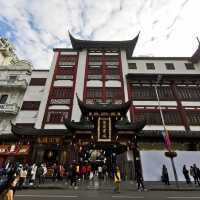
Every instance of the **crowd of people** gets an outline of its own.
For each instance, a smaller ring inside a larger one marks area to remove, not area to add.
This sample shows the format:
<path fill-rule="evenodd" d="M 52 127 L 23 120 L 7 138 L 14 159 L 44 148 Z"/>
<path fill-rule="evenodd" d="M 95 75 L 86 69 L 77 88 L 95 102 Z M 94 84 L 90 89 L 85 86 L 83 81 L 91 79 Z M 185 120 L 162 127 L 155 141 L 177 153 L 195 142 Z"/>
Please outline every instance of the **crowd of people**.
<path fill-rule="evenodd" d="M 46 163 L 35 164 L 37 163 L 29 164 L 25 163 L 25 164 L 8 162 L 8 163 L 1 167 L 0 168 L 0 194 L 5 195 L 6 190 L 6 194 L 13 195 L 15 192 L 16 188 L 20 190 L 25 187 L 36 186 L 36 187 L 47 182 L 52 182 L 63 181 L 63 183 L 68 184 L 70 188 L 77 189 L 80 183 L 88 180 L 88 183 L 94 185 L 92 186 L 98 187 L 104 182 L 113 182 L 115 187 L 114 188 L 114 192 L 120 192 L 120 184 L 122 179 L 119 167 L 115 165 L 112 170 L 108 169 L 106 165 L 104 164 L 93 165 L 88 163 L 84 164 L 76 164 L 78 163 L 68 164 L 64 165 L 55 163 L 47 167 Z M 144 186 L 142 177 L 142 173 L 138 171 L 136 178 L 138 185 L 138 190 L 144 190 Z"/>
<path fill-rule="evenodd" d="M 115 176 L 115 171 L 112 172 L 108 170 L 106 165 L 92 165 L 88 163 L 80 165 L 76 163 L 70 164 L 66 164 L 64 165 L 55 163 L 47 167 L 46 163 L 35 164 L 37 163 L 30 164 L 24 163 L 26 164 L 8 162 L 3 166 L 0 167 L 0 193 L 5 192 L 5 184 L 7 187 L 7 189 L 10 188 L 9 190 L 14 192 L 16 187 L 20 190 L 25 187 L 34 186 L 38 186 L 47 182 L 48 177 L 48 182 L 52 181 L 53 182 L 62 181 L 69 185 L 69 187 L 76 189 L 78 188 L 78 184 L 80 184 L 80 181 L 84 181 L 87 180 L 94 183 L 97 179 L 96 183 L 100 183 L 103 181 L 109 180 L 111 178 L 116 179 L 113 181 L 117 184 L 116 191 L 119 191 L 119 185 L 121 181 L 121 177 L 119 167 Z M 12 181 L 16 179 L 15 184 L 14 188 Z"/>
<path fill-rule="evenodd" d="M 182 172 L 185 178 L 185 180 L 187 184 L 191 184 L 192 182 L 191 177 L 193 178 L 194 182 L 194 184 L 198 184 L 200 187 L 200 169 L 195 165 L 197 164 L 192 164 L 194 165 L 190 166 L 190 169 L 187 169 L 186 165 L 183 165 L 183 167 Z M 164 164 L 162 168 L 162 170 L 161 181 L 165 183 L 166 185 L 170 185 L 170 182 L 167 168 Z"/>

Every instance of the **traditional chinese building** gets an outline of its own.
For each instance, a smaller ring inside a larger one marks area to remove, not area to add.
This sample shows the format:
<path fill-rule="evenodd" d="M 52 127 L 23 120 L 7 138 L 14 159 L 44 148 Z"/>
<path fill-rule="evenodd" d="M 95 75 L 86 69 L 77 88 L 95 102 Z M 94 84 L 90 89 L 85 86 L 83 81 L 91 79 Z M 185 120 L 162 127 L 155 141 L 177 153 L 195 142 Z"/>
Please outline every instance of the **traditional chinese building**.
<path fill-rule="evenodd" d="M 49 158 L 55 161 L 76 159 L 78 155 L 73 151 L 68 155 L 66 149 L 72 144 L 78 144 L 78 148 L 82 148 L 82 144 L 88 144 L 94 140 L 97 146 L 106 145 L 115 141 L 119 144 L 127 146 L 130 143 L 134 144 L 132 134 L 138 133 L 137 141 L 141 150 L 156 149 L 163 149 L 163 141 L 161 133 L 164 129 L 159 110 L 159 105 L 162 110 L 165 124 L 176 150 L 199 150 L 200 110 L 200 90 L 199 86 L 200 70 L 200 45 L 192 56 L 184 57 L 135 57 L 133 53 L 137 43 L 139 36 L 138 34 L 134 39 L 125 41 L 93 41 L 77 39 L 69 34 L 72 46 L 72 48 L 55 48 L 52 63 L 49 71 L 33 70 L 32 77 L 24 98 L 24 101 L 17 119 L 13 126 L 13 131 L 15 135 L 19 134 L 22 141 L 36 141 L 37 148 L 32 148 L 31 153 L 33 159 L 43 160 Z M 147 123 L 141 132 L 136 125 L 145 121 Z M 158 93 L 158 98 L 156 95 L 156 88 Z M 56 151 L 59 149 L 64 149 L 61 151 Z"/>

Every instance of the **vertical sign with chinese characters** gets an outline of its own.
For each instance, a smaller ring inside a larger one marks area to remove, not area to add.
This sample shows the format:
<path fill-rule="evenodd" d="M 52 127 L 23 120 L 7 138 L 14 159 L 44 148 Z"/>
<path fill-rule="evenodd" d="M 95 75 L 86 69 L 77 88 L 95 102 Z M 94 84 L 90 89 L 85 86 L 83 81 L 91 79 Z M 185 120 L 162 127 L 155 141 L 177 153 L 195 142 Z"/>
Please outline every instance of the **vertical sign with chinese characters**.
<path fill-rule="evenodd" d="M 98 117 L 98 124 L 97 128 L 98 136 L 98 141 L 109 142 L 111 141 L 111 118 L 109 117 Z"/>

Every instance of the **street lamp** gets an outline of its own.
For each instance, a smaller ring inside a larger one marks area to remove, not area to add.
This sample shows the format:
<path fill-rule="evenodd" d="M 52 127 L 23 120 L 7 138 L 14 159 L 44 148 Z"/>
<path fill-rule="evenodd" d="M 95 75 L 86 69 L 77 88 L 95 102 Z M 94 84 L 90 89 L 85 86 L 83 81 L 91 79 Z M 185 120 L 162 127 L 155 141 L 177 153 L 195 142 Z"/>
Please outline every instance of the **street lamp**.
<path fill-rule="evenodd" d="M 157 88 L 158 84 L 160 81 L 162 77 L 163 76 L 159 74 L 157 78 L 157 80 L 155 86 L 154 85 L 157 101 L 158 101 L 158 105 L 161 118 L 164 129 L 165 134 L 168 134 L 167 131 L 165 123 L 163 114 L 160 102 L 160 98 L 159 97 Z M 174 177 L 176 182 L 177 188 L 178 186 L 178 178 L 174 162 L 174 156 L 175 158 L 177 154 L 176 153 L 176 152 L 171 151 L 170 147 L 168 150 L 168 152 L 165 152 L 165 155 L 170 158 L 171 162 L 174 175 Z"/>

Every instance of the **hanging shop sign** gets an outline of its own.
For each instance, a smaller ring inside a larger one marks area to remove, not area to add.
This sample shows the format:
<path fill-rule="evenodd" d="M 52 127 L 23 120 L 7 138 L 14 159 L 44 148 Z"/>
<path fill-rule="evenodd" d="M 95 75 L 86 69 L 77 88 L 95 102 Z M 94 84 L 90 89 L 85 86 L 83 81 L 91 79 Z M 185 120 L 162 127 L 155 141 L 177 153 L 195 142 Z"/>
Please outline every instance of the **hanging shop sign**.
<path fill-rule="evenodd" d="M 106 142 L 110 142 L 111 140 L 111 118 L 109 117 L 99 117 L 98 120 L 97 132 L 98 134 L 98 141 Z"/>
<path fill-rule="evenodd" d="M 39 137 L 37 138 L 37 142 L 40 144 L 62 144 L 63 140 L 62 138 L 58 137 L 51 137 L 47 136 L 49 137 Z"/>
<path fill-rule="evenodd" d="M 22 145 L 10 144 L 8 145 L 0 145 L 0 155 L 28 155 L 30 147 L 30 145 Z"/>

